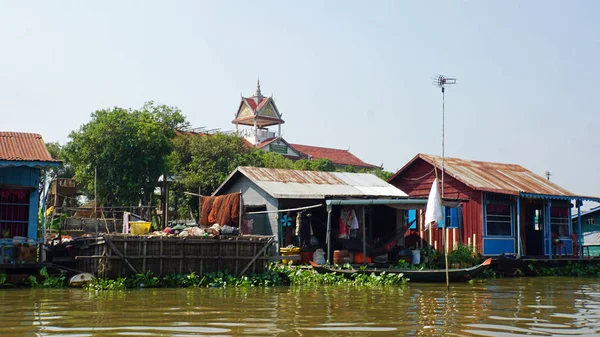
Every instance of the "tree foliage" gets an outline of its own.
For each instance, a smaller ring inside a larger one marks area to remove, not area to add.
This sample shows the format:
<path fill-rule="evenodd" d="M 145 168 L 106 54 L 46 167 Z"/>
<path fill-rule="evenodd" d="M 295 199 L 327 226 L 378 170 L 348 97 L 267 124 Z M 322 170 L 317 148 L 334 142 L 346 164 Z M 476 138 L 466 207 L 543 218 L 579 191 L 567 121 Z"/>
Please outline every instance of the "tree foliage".
<path fill-rule="evenodd" d="M 75 174 L 74 170 L 66 161 L 63 152 L 63 146 L 61 146 L 59 142 L 49 142 L 45 144 L 48 151 L 53 159 L 62 161 L 62 165 L 57 168 L 51 168 L 48 174 L 54 178 L 72 178 Z"/>
<path fill-rule="evenodd" d="M 97 111 L 91 114 L 91 120 L 69 135 L 70 139 L 61 152 L 67 162 L 74 169 L 76 179 L 88 196 L 92 196 L 94 189 L 94 170 L 97 169 L 97 187 L 98 199 L 108 205 L 136 205 L 142 200 L 145 205 L 149 203 L 159 177 L 169 169 L 168 155 L 172 152 L 173 146 L 172 140 L 175 135 L 174 129 L 188 125 L 178 108 L 148 102 L 139 110 L 126 109 L 118 107 Z"/>

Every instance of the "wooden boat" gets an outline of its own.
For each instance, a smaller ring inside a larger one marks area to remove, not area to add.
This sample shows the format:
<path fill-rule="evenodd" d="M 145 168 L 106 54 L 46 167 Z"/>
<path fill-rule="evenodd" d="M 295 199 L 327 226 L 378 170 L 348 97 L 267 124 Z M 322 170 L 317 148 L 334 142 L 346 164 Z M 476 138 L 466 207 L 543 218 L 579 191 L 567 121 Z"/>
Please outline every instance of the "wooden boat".
<path fill-rule="evenodd" d="M 312 268 L 319 273 L 323 274 L 330 273 L 342 274 L 347 277 L 351 277 L 354 274 L 380 274 L 384 272 L 390 274 L 401 274 L 412 282 L 445 282 L 446 278 L 446 269 L 415 270 L 409 269 L 377 268 L 349 269 L 338 269 L 323 265 L 320 265 L 312 261 L 310 261 Z M 492 259 L 488 258 L 482 263 L 472 267 L 457 269 L 448 269 L 448 275 L 450 282 L 465 282 L 477 276 L 491 264 Z"/>

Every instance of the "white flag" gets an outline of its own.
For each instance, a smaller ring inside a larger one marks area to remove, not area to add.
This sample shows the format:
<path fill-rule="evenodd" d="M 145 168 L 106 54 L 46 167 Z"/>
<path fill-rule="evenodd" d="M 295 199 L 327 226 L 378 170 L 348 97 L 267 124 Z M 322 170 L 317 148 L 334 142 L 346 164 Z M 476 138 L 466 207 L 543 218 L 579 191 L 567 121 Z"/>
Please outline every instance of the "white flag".
<path fill-rule="evenodd" d="M 437 177 L 433 183 L 430 192 L 426 208 L 425 219 L 425 228 L 428 229 L 430 225 L 440 225 L 443 218 L 441 200 Z"/>

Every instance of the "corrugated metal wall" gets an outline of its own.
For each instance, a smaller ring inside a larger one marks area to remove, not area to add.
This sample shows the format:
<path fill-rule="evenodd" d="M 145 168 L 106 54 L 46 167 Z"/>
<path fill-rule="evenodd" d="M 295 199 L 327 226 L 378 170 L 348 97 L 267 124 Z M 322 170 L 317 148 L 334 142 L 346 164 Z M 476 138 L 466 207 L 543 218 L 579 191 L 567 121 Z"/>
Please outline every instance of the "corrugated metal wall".
<path fill-rule="evenodd" d="M 242 191 L 242 196 L 244 205 L 250 205 L 254 206 L 265 205 L 267 211 L 273 211 L 278 209 L 278 201 L 261 189 L 249 179 L 241 174 L 237 174 L 232 181 L 219 192 L 220 195 L 225 194 L 234 193 Z M 274 235 L 278 239 L 278 222 L 277 213 L 268 213 L 267 219 L 268 219 L 266 223 L 254 223 L 252 234 L 259 235 Z"/>

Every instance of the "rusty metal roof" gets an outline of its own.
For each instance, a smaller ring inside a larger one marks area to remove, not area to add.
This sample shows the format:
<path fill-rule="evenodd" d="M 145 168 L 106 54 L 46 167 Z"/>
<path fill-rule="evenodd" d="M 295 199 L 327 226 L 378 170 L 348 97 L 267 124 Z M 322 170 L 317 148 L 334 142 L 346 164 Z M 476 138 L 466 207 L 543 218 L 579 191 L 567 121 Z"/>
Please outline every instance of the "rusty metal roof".
<path fill-rule="evenodd" d="M 466 185 L 476 190 L 499 193 L 517 195 L 521 193 L 527 193 L 562 196 L 575 196 L 573 193 L 542 177 L 526 169 L 519 165 L 477 161 L 446 157 L 444 163 L 445 172 L 450 176 L 460 181 Z M 441 156 L 423 154 L 419 154 L 410 163 L 419 158 L 441 169 L 442 160 Z"/>
<path fill-rule="evenodd" d="M 46 147 L 41 135 L 32 133 L 10 132 L 0 132 L 0 161 L 18 161 L 41 162 L 48 162 L 57 163 L 60 161 L 52 159 Z"/>
<path fill-rule="evenodd" d="M 366 173 L 323 172 L 250 167 L 238 167 L 215 192 L 216 195 L 238 172 L 245 176 L 274 198 L 307 199 L 324 199 L 330 197 L 369 197 L 374 198 L 383 197 L 387 198 L 394 197 L 407 197 L 407 194 L 374 175 Z"/>

